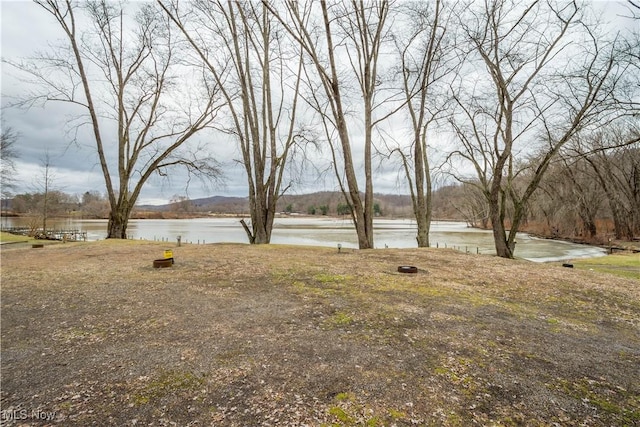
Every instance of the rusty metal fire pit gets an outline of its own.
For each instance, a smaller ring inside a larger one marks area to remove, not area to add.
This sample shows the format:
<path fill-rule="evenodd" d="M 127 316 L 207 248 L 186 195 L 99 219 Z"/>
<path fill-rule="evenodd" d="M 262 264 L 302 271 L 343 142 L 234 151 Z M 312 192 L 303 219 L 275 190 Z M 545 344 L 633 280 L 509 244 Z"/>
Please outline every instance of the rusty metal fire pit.
<path fill-rule="evenodd" d="M 403 273 L 416 273 L 418 272 L 418 268 L 414 266 L 399 266 L 398 268 L 398 272 Z"/>
<path fill-rule="evenodd" d="M 164 268 L 171 267 L 173 264 L 173 258 L 164 258 L 162 259 L 157 259 L 153 261 L 153 267 L 156 268 Z"/>

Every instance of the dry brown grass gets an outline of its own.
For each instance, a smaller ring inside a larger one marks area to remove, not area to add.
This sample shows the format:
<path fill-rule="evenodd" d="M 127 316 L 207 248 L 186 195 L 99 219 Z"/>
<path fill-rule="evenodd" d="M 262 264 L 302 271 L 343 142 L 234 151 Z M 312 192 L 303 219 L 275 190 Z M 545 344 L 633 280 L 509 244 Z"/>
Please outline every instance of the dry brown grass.
<path fill-rule="evenodd" d="M 176 261 L 171 269 L 152 269 L 152 260 L 163 256 L 164 244 L 147 242 L 107 241 L 53 245 L 42 249 L 2 248 L 2 413 L 5 425 L 42 425 L 37 414 L 56 414 L 51 424 L 70 426 L 101 425 L 222 425 L 226 426 L 347 425 L 515 425 L 631 426 L 640 423 L 640 286 L 638 281 L 594 272 L 434 249 L 353 251 L 287 246 L 212 245 L 172 247 Z M 419 274 L 409 275 L 396 272 L 398 265 L 417 265 Z"/>

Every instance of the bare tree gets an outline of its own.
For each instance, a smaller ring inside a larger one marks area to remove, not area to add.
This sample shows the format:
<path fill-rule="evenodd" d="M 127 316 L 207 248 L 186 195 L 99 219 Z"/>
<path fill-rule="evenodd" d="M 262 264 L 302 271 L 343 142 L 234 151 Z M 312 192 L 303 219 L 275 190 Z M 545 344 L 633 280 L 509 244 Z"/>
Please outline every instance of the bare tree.
<path fill-rule="evenodd" d="M 551 166 L 552 170 L 540 185 L 549 196 L 551 204 L 546 216 L 550 217 L 555 213 L 556 219 L 551 222 L 552 230 L 558 233 L 562 230 L 564 235 L 568 232 L 567 228 L 572 227 L 574 234 L 583 236 L 591 240 L 596 239 L 598 231 L 596 221 L 602 205 L 603 194 L 593 176 L 586 171 L 587 164 L 581 159 L 573 159 L 561 156 L 561 161 L 557 163 L 557 167 Z"/>
<path fill-rule="evenodd" d="M 608 125 L 598 131 L 574 137 L 561 152 L 559 158 L 551 164 L 540 185 L 540 191 L 529 201 L 529 217 L 534 221 L 546 221 L 547 229 L 541 231 L 545 234 L 557 237 L 578 238 L 587 242 L 605 243 L 609 237 L 628 241 L 640 233 L 640 151 L 637 146 L 640 141 L 639 129 L 630 121 Z"/>
<path fill-rule="evenodd" d="M 47 230 L 47 223 L 49 211 L 49 197 L 50 193 L 53 189 L 52 185 L 55 178 L 52 168 L 51 161 L 49 153 L 46 153 L 41 164 L 41 178 L 39 183 L 36 184 L 41 188 L 43 196 L 42 215 L 42 231 L 46 236 Z"/>
<path fill-rule="evenodd" d="M 479 189 L 477 184 L 468 182 L 456 187 L 460 189 L 461 196 L 453 197 L 450 201 L 456 211 L 465 221 L 469 227 L 478 227 L 484 229 L 489 228 L 489 212 L 487 200 Z"/>
<path fill-rule="evenodd" d="M 581 158 L 587 162 L 594 172 L 596 180 L 604 191 L 614 225 L 614 235 L 616 239 L 632 240 L 634 236 L 640 234 L 640 149 L 637 144 L 640 140 L 640 127 L 630 131 L 616 127 L 611 127 L 600 132 L 596 132 L 583 140 L 581 146 L 584 153 Z"/>
<path fill-rule="evenodd" d="M 206 65 L 207 72 L 220 87 L 226 102 L 231 124 L 223 130 L 238 140 L 248 184 L 251 224 L 241 221 L 250 243 L 261 244 L 270 242 L 278 198 L 288 190 L 289 184 L 284 181 L 294 153 L 301 143 L 305 141 L 305 132 L 296 122 L 300 86 L 302 59 L 300 52 L 278 27 L 278 23 L 263 4 L 250 2 L 216 1 L 194 1 L 192 13 L 179 10 L 177 1 L 172 5 L 158 0 L 160 5 L 184 34 L 196 54 Z"/>
<path fill-rule="evenodd" d="M 95 190 L 91 191 L 88 191 L 81 195 L 80 207 L 83 218 L 103 218 L 108 215 L 109 209 L 108 200 L 99 192 Z"/>
<path fill-rule="evenodd" d="M 400 56 L 400 76 L 406 103 L 406 110 L 409 118 L 411 136 L 409 147 L 402 143 L 390 151 L 399 155 L 408 182 L 417 229 L 417 247 L 429 247 L 429 234 L 432 212 L 432 170 L 429 152 L 431 128 L 443 117 L 447 107 L 446 91 L 443 80 L 455 72 L 457 61 L 451 54 L 453 50 L 446 35 L 450 14 L 441 0 L 433 2 L 416 3 L 406 3 L 402 17 L 408 21 L 395 35 L 396 43 Z"/>
<path fill-rule="evenodd" d="M 176 194 L 170 198 L 170 207 L 171 211 L 178 214 L 183 213 L 191 213 L 194 207 L 192 202 L 188 196 L 180 195 Z"/>
<path fill-rule="evenodd" d="M 614 120 L 617 113 L 614 92 L 628 65 L 618 60 L 618 40 L 604 40 L 596 28 L 590 25 L 580 6 L 574 2 L 559 4 L 537 1 L 526 4 L 510 0 L 494 0 L 470 6 L 460 20 L 459 25 L 470 49 L 460 48 L 459 53 L 470 67 L 460 75 L 473 76 L 470 83 L 461 78 L 452 89 L 458 112 L 450 122 L 462 147 L 453 154 L 467 161 L 475 170 L 476 180 L 469 180 L 457 175 L 462 180 L 476 183 L 488 201 L 496 251 L 500 257 L 513 258 L 516 232 L 526 215 L 526 207 L 551 162 L 566 143 L 579 132 L 588 132 L 604 122 Z M 537 163 L 519 161 L 524 155 L 536 157 Z M 526 174 L 529 181 L 515 185 L 516 178 Z"/>
<path fill-rule="evenodd" d="M 372 161 L 374 128 L 393 112 L 379 113 L 384 101 L 375 97 L 381 94 L 380 56 L 383 45 L 388 39 L 390 2 L 385 0 L 368 1 L 304 2 L 284 0 L 284 11 L 263 0 L 263 2 L 280 21 L 301 47 L 310 61 L 316 77 L 307 79 L 309 83 L 319 79 L 319 90 L 311 93 L 307 101 L 320 115 L 327 140 L 332 152 L 333 166 L 340 188 L 350 209 L 357 234 L 359 249 L 374 248 L 373 225 L 373 192 Z M 363 132 L 363 146 L 364 194 L 361 193 L 353 154 L 352 135 L 349 126 L 349 112 L 356 107 L 362 112 Z M 359 105 L 348 104 L 348 96 L 353 93 L 348 89 L 351 82 L 358 86 Z M 337 137 L 339 148 L 333 141 Z M 342 165 L 338 166 L 340 156 Z"/>
<path fill-rule="evenodd" d="M 18 136 L 11 127 L 7 127 L 3 125 L 0 136 L 0 197 L 3 199 L 9 196 L 14 188 L 16 180 L 15 173 L 16 172 L 15 161 L 17 159 L 18 155 L 15 145 L 18 140 Z"/>
<path fill-rule="evenodd" d="M 625 109 L 629 114 L 637 119 L 640 119 L 640 18 L 640 5 L 636 5 L 632 16 L 623 17 L 620 19 L 627 19 L 636 25 L 632 27 L 633 29 L 625 33 L 621 41 L 619 49 L 619 55 L 621 60 L 628 64 L 629 70 L 623 77 L 623 81 L 621 85 L 625 92 L 618 96 L 618 100 L 620 104 L 620 108 Z"/>
<path fill-rule="evenodd" d="M 56 51 L 41 56 L 30 62 L 13 64 L 33 76 L 42 90 L 28 99 L 23 106 L 54 101 L 71 104 L 85 111 L 86 115 L 78 115 L 76 126 L 88 123 L 91 128 L 100 167 L 104 176 L 110 207 L 107 238 L 125 238 L 129 217 L 143 187 L 153 174 L 167 176 L 169 168 L 178 166 L 185 167 L 189 173 L 213 177 L 221 174 L 211 158 L 187 143 L 190 138 L 213 122 L 217 108 L 216 85 L 203 80 L 200 88 L 192 92 L 184 83 L 198 80 L 190 69 L 178 63 L 177 40 L 172 33 L 168 20 L 150 4 L 136 5 L 134 16 L 128 16 L 120 4 L 102 0 L 77 3 L 67 0 L 35 0 L 38 4 L 54 18 L 64 34 L 67 44 Z M 204 93 L 202 97 L 191 96 L 193 92 Z M 80 28 L 87 21 L 92 28 Z"/>

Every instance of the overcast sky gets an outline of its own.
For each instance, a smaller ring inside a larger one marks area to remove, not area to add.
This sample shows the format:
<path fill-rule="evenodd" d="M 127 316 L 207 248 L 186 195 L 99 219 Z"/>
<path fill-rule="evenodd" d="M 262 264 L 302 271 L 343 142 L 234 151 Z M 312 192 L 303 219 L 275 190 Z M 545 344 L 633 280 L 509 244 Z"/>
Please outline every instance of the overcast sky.
<path fill-rule="evenodd" d="M 71 138 L 68 122 L 73 113 L 66 104 L 50 103 L 43 107 L 33 107 L 28 110 L 6 107 L 18 96 L 24 95 L 29 87 L 20 71 L 3 62 L 1 75 L 2 97 L 2 123 L 18 133 L 17 187 L 13 193 L 33 192 L 38 191 L 42 181 L 44 160 L 48 156 L 53 174 L 53 184 L 55 188 L 70 194 L 80 194 L 90 190 L 105 192 L 104 178 L 100 169 L 90 129 L 87 125 L 77 139 L 80 144 L 70 144 Z M 10 1 L 0 0 L 1 28 L 1 54 L 3 59 L 17 61 L 48 49 L 51 44 L 64 41 L 59 26 L 48 13 L 30 1 Z M 188 195 L 191 199 L 219 195 L 247 197 L 247 187 L 244 169 L 236 160 L 240 157 L 235 141 L 217 141 L 210 154 L 221 162 L 224 173 L 224 183 L 216 185 L 204 184 L 193 178 L 190 182 L 183 171 L 174 170 L 168 179 L 153 177 L 146 185 L 137 204 L 156 204 L 165 203 L 175 195 Z M 289 192 L 300 194 L 316 191 L 339 190 L 331 173 L 325 173 L 320 179 L 310 166 L 307 176 L 297 177 Z M 385 171 L 383 162 L 378 171 L 375 181 L 375 191 L 382 193 L 406 192 L 398 181 L 397 167 Z M 210 135 L 202 135 L 199 139 L 204 143 Z M 360 155 L 356 147 L 354 155 Z"/>
<path fill-rule="evenodd" d="M 98 164 L 93 141 L 89 133 L 80 134 L 78 145 L 70 145 L 70 136 L 65 132 L 70 114 L 69 110 L 59 104 L 48 104 L 45 108 L 35 107 L 25 111 L 14 108 L 7 108 L 13 97 L 23 95 L 29 86 L 18 78 L 20 73 L 3 62 L 1 71 L 2 107 L 2 125 L 10 127 L 19 134 L 17 149 L 19 156 L 17 163 L 17 193 L 38 191 L 38 184 L 41 180 L 44 159 L 48 155 L 53 169 L 54 187 L 71 194 L 81 194 L 92 189 L 104 193 L 104 179 Z M 49 44 L 61 39 L 60 30 L 53 18 L 33 2 L 24 0 L 12 1 L 0 0 L 1 37 L 0 46 L 2 58 L 16 61 L 48 49 Z M 174 195 L 188 195 L 191 199 L 216 195 L 246 196 L 246 181 L 243 170 L 234 160 L 238 155 L 235 144 L 230 141 L 219 146 L 212 154 L 221 160 L 225 173 L 225 185 L 211 188 L 192 180 L 186 193 L 186 176 L 175 172 L 169 181 L 155 178 L 148 182 L 139 200 L 139 204 L 158 204 L 167 202 Z M 375 177 L 374 188 L 377 193 L 408 193 L 398 179 L 397 168 L 383 163 Z M 329 173 L 321 180 L 312 177 L 295 184 L 292 188 L 295 194 L 321 190 L 337 190 L 336 184 Z M 617 11 L 624 11 L 619 2 L 598 1 L 605 12 L 615 21 Z"/>

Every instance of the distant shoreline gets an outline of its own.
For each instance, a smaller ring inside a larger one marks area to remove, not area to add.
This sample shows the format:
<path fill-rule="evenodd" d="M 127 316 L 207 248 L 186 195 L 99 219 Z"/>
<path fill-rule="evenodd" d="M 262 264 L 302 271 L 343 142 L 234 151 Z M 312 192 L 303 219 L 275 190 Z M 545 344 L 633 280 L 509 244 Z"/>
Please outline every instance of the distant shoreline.
<path fill-rule="evenodd" d="M 545 234 L 533 229 L 526 229 L 534 227 L 527 227 L 518 231 L 536 238 L 600 247 L 606 249 L 611 253 L 618 251 L 640 252 L 640 240 L 609 240 L 600 235 L 593 239 L 584 239 L 570 236 L 554 235 Z M 145 212 L 135 212 L 129 220 L 181 220 L 215 218 L 247 218 L 251 216 L 247 213 L 188 213 L 166 212 Z M 302 213 L 294 213 L 280 212 L 276 214 L 276 218 L 324 219 L 347 220 L 351 219 L 349 215 L 314 215 Z M 47 220 L 52 222 L 71 219 L 78 220 L 109 220 L 105 217 L 77 215 L 73 214 L 51 217 Z M 457 218 L 437 218 L 431 222 L 452 222 L 465 223 L 470 228 L 481 230 L 492 230 L 488 228 L 469 225 L 467 221 Z M 414 217 L 400 216 L 388 216 L 382 215 L 375 218 L 382 220 L 409 220 L 416 221 Z M 1 218 L 29 218 L 31 215 L 23 215 L 10 212 L 2 212 Z"/>

